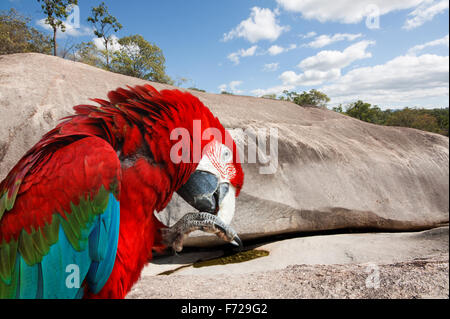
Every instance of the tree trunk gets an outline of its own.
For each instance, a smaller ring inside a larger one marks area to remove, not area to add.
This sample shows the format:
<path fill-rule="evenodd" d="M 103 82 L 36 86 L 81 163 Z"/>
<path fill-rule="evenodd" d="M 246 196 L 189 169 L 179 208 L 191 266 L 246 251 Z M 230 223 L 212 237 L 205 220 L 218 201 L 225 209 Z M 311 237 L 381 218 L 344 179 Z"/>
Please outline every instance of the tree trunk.
<path fill-rule="evenodd" d="M 55 26 L 53 29 L 53 38 L 54 56 L 57 56 L 57 50 L 56 35 L 57 29 Z"/>
<path fill-rule="evenodd" d="M 109 42 L 108 39 L 105 39 L 105 43 L 106 59 L 106 65 L 108 70 L 110 70 L 109 63 L 109 58 L 108 43 Z"/>

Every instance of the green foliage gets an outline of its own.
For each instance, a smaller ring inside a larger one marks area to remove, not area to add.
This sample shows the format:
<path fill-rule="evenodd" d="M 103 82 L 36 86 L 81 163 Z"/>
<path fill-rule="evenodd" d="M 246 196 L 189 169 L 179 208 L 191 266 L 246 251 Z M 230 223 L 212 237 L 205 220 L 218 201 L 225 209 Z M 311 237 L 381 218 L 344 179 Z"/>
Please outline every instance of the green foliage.
<path fill-rule="evenodd" d="M 205 90 L 193 87 L 190 87 L 187 89 L 201 92 L 207 92 Z"/>
<path fill-rule="evenodd" d="M 280 100 L 285 100 L 293 102 L 296 104 L 303 106 L 326 107 L 326 105 L 331 99 L 324 93 L 314 89 L 312 89 L 308 92 L 304 91 L 300 94 L 294 91 L 290 92 L 286 90 L 282 92 L 285 96 L 280 97 Z"/>
<path fill-rule="evenodd" d="M 87 21 L 91 23 L 94 28 L 94 33 L 97 37 L 102 39 L 105 47 L 104 55 L 106 60 L 106 68 L 109 68 L 110 64 L 110 53 L 109 46 L 112 42 L 112 32 L 116 32 L 122 28 L 122 25 L 118 22 L 117 18 L 113 16 L 109 13 L 107 7 L 103 1 L 100 5 L 91 9 L 91 16 L 87 18 Z"/>
<path fill-rule="evenodd" d="M 344 113 L 343 109 L 342 104 L 340 104 L 336 107 L 332 107 L 332 111 L 339 113 Z"/>
<path fill-rule="evenodd" d="M 92 41 L 88 42 L 81 42 L 75 46 L 75 52 L 72 58 L 75 61 L 84 63 L 93 66 L 101 68 L 105 68 L 105 65 L 101 57 L 101 53 L 99 49 L 95 45 Z"/>
<path fill-rule="evenodd" d="M 222 92 L 221 90 L 221 94 L 230 95 L 235 95 L 233 93 L 223 90 Z"/>
<path fill-rule="evenodd" d="M 180 87 L 189 82 L 193 80 L 190 79 L 185 77 L 177 76 L 173 81 L 173 85 L 178 86 L 176 87 Z"/>
<path fill-rule="evenodd" d="M 350 104 L 346 107 L 346 111 L 343 110 L 341 105 L 332 108 L 332 110 L 370 123 L 392 126 L 408 127 L 449 136 L 449 108 L 441 109 L 414 109 L 406 107 L 406 108 L 399 110 L 394 110 L 388 109 L 383 111 L 377 105 L 373 106 L 360 100 Z"/>
<path fill-rule="evenodd" d="M 10 9 L 9 11 L 4 11 L 0 12 L 0 54 L 35 52 L 47 54 L 50 54 L 52 45 L 49 37 L 43 34 L 34 28 L 29 26 L 28 25 L 31 19 L 20 14 L 14 9 Z"/>
<path fill-rule="evenodd" d="M 277 97 L 277 95 L 275 94 L 268 94 L 261 96 L 262 98 L 271 99 L 276 99 Z"/>
<path fill-rule="evenodd" d="M 114 52 L 112 61 L 111 62 L 111 70 L 118 73 L 161 83 L 173 83 L 169 77 L 165 72 L 165 59 L 161 49 L 157 46 L 148 42 L 140 35 L 133 35 L 119 39 L 120 50 Z"/>
<path fill-rule="evenodd" d="M 377 106 L 373 106 L 360 100 L 356 101 L 348 106 L 345 113 L 355 118 L 371 123 L 378 124 L 382 124 L 383 117 L 381 109 Z"/>
<path fill-rule="evenodd" d="M 441 131 L 442 132 L 439 133 L 444 135 L 449 136 L 449 108 L 444 108 L 446 109 L 440 108 L 442 109 L 436 109 L 426 110 L 427 113 L 435 117 L 438 125 Z"/>
<path fill-rule="evenodd" d="M 69 5 L 77 5 L 79 0 L 36 0 L 41 3 L 41 7 L 43 12 L 46 16 L 45 22 L 52 27 L 53 31 L 53 52 L 56 57 L 57 51 L 56 34 L 58 29 L 65 33 L 65 26 L 62 20 L 68 18 L 68 13 L 67 9 Z"/>
<path fill-rule="evenodd" d="M 430 110 L 424 109 L 416 109 L 406 108 L 404 109 L 395 111 L 391 111 L 389 115 L 386 120 L 385 124 L 391 126 L 396 126 L 409 127 L 440 134 L 448 136 L 448 129 L 449 109 L 434 109 Z"/>

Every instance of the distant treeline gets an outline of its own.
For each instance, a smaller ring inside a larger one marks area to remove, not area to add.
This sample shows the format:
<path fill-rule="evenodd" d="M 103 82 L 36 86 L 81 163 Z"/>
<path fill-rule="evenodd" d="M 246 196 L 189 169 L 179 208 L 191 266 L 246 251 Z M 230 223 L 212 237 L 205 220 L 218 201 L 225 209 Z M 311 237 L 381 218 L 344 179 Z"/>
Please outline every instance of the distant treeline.
<path fill-rule="evenodd" d="M 367 122 L 382 125 L 408 127 L 449 136 L 449 108 L 437 108 L 433 109 L 413 108 L 406 108 L 398 110 L 393 110 L 389 109 L 385 110 L 381 110 L 378 106 L 369 104 L 359 100 L 347 106 L 344 112 L 342 106 L 333 108 L 334 111 L 354 117 Z"/>
<path fill-rule="evenodd" d="M 393 109 L 381 110 L 377 105 L 373 105 L 359 100 L 345 106 L 340 105 L 331 109 L 334 111 L 346 115 L 371 123 L 382 125 L 408 127 L 449 136 L 449 108 L 439 108 L 431 109 L 415 108 Z M 287 100 L 302 106 L 318 107 L 325 108 L 330 99 L 325 93 L 313 89 L 308 92 L 304 91 L 301 93 L 284 91 L 283 95 L 279 96 L 272 94 L 261 96 L 264 98 Z"/>

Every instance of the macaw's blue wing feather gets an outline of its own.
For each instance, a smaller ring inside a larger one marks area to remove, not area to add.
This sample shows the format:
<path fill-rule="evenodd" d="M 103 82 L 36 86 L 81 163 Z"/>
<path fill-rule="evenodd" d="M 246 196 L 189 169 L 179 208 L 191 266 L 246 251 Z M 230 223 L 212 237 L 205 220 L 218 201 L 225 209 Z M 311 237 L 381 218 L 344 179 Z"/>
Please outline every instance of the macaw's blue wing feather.
<path fill-rule="evenodd" d="M 39 181 L 25 179 L 21 186 L 26 190 L 19 190 L 14 205 L 10 211 L 6 211 L 0 222 L 0 298 L 19 298 L 23 299 L 38 298 L 81 298 L 86 287 L 93 293 L 100 291 L 108 279 L 114 266 L 119 235 L 120 213 L 119 193 L 120 173 L 120 164 L 113 149 L 99 138 L 86 138 L 68 145 L 57 151 L 43 169 L 47 168 L 47 175 L 42 175 Z M 40 170 L 36 170 L 34 177 L 39 176 Z"/>
<path fill-rule="evenodd" d="M 51 246 L 47 254 L 43 256 L 41 262 L 29 266 L 21 254 L 17 254 L 16 262 L 9 285 L 0 282 L 0 289 L 3 297 L 26 299 L 41 298 L 61 298 L 70 299 L 83 297 L 85 279 L 92 292 L 97 293 L 104 286 L 113 268 L 116 254 L 119 233 L 120 213 L 120 205 L 113 194 L 109 194 L 108 204 L 103 213 L 95 218 L 93 222 L 87 224 L 80 233 L 88 233 L 89 245 L 78 251 L 73 247 L 61 224 L 59 225 L 58 241 Z"/>
<path fill-rule="evenodd" d="M 107 281 L 113 268 L 117 249 L 119 232 L 120 218 L 120 209 L 119 202 L 112 196 L 110 196 L 110 200 L 104 215 L 99 216 L 99 221 L 90 235 L 89 240 L 89 250 L 91 258 L 93 262 L 90 267 L 87 278 L 90 289 L 94 294 L 98 293 Z"/>

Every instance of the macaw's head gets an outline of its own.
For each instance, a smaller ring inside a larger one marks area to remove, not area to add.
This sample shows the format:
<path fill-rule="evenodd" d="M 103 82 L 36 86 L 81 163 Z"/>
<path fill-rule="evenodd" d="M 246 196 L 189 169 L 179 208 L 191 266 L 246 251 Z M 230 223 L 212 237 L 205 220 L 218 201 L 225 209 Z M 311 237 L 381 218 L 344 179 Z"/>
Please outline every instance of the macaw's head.
<path fill-rule="evenodd" d="M 234 141 L 229 133 L 206 107 L 201 118 L 194 119 L 192 130 L 192 137 L 190 147 L 191 154 L 190 159 L 198 164 L 194 172 L 190 175 L 188 180 L 176 191 L 185 201 L 200 212 L 212 215 L 203 214 L 204 218 L 194 218 L 200 227 L 193 227 L 187 231 L 198 229 L 215 233 L 220 237 L 236 244 L 241 245 L 240 239 L 230 226 L 235 213 L 235 202 L 243 185 L 244 175 L 239 158 L 238 150 Z M 196 150 L 201 150 L 200 156 L 196 156 Z M 213 227 L 208 227 L 211 222 Z"/>
<path fill-rule="evenodd" d="M 214 139 L 203 148 L 202 156 L 196 169 L 185 184 L 178 189 L 177 193 L 187 202 L 193 207 L 201 212 L 205 212 L 216 215 L 227 225 L 231 223 L 235 210 L 235 198 L 238 196 L 243 183 L 244 174 L 238 159 L 237 151 L 234 142 L 230 144 L 227 143 L 223 144 L 220 140 Z M 225 132 L 226 136 L 230 136 L 228 132 Z"/>
<path fill-rule="evenodd" d="M 163 232 L 163 237 L 166 244 L 173 247 L 177 252 L 182 249 L 184 239 L 191 231 L 200 230 L 216 234 L 220 238 L 242 248 L 242 242 L 236 232 L 230 225 L 235 213 L 235 199 L 239 195 L 243 182 L 244 175 L 235 145 L 228 132 L 222 129 L 227 142 L 223 143 L 221 139 L 213 138 L 202 148 L 202 155 L 195 170 L 188 179 L 177 191 L 182 198 L 199 212 L 186 214 L 173 226 Z"/>

